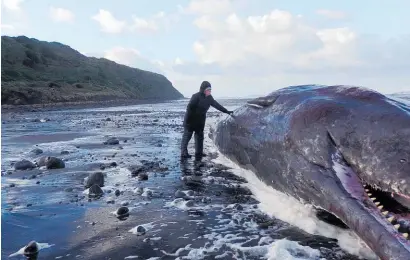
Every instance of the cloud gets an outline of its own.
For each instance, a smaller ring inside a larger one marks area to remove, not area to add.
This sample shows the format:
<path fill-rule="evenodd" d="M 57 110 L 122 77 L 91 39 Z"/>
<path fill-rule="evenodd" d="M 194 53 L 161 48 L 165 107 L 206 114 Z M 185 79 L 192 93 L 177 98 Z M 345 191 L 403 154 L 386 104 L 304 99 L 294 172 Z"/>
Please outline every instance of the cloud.
<path fill-rule="evenodd" d="M 50 9 L 49 10 L 51 19 L 55 21 L 56 22 L 70 22 L 70 23 L 74 21 L 74 15 L 71 11 L 67 9 L 61 8 L 50 7 Z"/>
<path fill-rule="evenodd" d="M 4 31 L 14 31 L 15 29 L 16 28 L 12 25 L 6 24 L 1 24 L 1 30 Z"/>
<path fill-rule="evenodd" d="M 316 11 L 317 14 L 325 17 L 331 19 L 343 19 L 347 17 L 347 14 L 345 12 L 332 10 L 320 9 Z"/>
<path fill-rule="evenodd" d="M 117 20 L 110 12 L 102 9 L 100 9 L 98 14 L 92 16 L 92 19 L 98 22 L 101 28 L 101 31 L 112 34 L 117 34 L 123 32 L 126 28 L 126 22 L 121 20 Z"/>
<path fill-rule="evenodd" d="M 188 14 L 203 14 L 208 15 L 223 14 L 229 13 L 232 9 L 233 8 L 231 0 L 192 0 L 186 8 L 182 8 L 182 12 Z"/>
<path fill-rule="evenodd" d="M 2 2 L 5 8 L 10 11 L 20 11 L 21 9 L 20 5 L 25 1 L 23 0 L 3 0 Z"/>
<path fill-rule="evenodd" d="M 133 22 L 130 29 L 133 31 L 138 32 L 154 32 L 158 31 L 158 26 L 156 21 L 152 19 L 145 19 L 134 16 L 132 18 Z"/>
<path fill-rule="evenodd" d="M 132 48 L 128 48 L 120 46 L 116 46 L 104 52 L 104 58 L 114 61 L 117 63 L 144 70 L 146 70 L 158 73 L 164 73 L 161 67 L 165 65 L 160 61 L 152 61 L 142 56 L 140 52 L 136 49 Z"/>
<path fill-rule="evenodd" d="M 287 11 L 276 9 L 261 15 L 245 16 L 240 16 L 232 10 L 226 15 L 216 15 L 205 12 L 200 13 L 193 19 L 193 24 L 198 30 L 200 35 L 192 46 L 192 50 L 195 55 L 195 60 L 186 61 L 182 64 L 173 63 L 172 69 L 167 71 L 168 75 L 173 82 L 186 96 L 191 89 L 190 85 L 205 79 L 212 79 L 213 83 L 220 86 L 219 91 L 222 96 L 229 96 L 233 89 L 237 95 L 244 96 L 259 93 L 268 93 L 276 89 L 296 84 L 342 84 L 366 86 L 382 92 L 389 92 L 392 85 L 398 90 L 410 89 L 410 79 L 407 75 L 406 68 L 410 67 L 410 36 L 401 36 L 389 41 L 373 36 L 363 35 L 348 27 L 327 26 L 327 27 L 311 25 L 304 17 L 293 14 Z"/>

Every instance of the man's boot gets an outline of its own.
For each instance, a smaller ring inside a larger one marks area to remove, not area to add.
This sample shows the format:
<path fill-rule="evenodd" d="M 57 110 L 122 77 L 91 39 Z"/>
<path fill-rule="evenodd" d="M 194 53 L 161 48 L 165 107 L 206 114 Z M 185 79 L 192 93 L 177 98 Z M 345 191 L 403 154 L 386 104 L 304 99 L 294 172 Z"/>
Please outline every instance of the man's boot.
<path fill-rule="evenodd" d="M 191 158 L 192 157 L 188 152 L 188 144 L 192 137 L 193 133 L 193 132 L 188 129 L 185 128 L 184 131 L 183 136 L 181 142 L 181 159 Z"/>

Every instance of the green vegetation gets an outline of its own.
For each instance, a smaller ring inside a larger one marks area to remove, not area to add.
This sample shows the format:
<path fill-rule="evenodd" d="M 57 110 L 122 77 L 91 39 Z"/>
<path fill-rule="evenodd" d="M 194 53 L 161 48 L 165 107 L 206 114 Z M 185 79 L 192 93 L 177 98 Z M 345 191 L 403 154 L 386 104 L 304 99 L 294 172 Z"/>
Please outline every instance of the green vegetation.
<path fill-rule="evenodd" d="M 167 78 L 159 74 L 125 66 L 103 58 L 88 57 L 62 43 L 41 41 L 23 36 L 15 37 L 1 36 L 1 42 L 2 46 L 1 53 L 2 104 L 35 104 L 63 102 L 93 101 L 123 99 L 145 99 L 166 100 L 183 98 L 182 94 L 175 89 Z"/>

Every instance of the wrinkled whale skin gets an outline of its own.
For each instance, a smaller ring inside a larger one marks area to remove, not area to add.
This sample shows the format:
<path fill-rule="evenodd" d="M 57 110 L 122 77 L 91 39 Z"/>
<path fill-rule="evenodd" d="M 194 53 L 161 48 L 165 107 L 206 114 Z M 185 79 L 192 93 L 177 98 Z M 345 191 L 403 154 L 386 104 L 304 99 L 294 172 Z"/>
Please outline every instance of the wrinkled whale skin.
<path fill-rule="evenodd" d="M 410 259 L 410 248 L 407 240 L 395 234 L 396 230 L 384 219 L 380 212 L 368 205 L 362 185 L 358 188 L 354 178 L 385 188 L 396 185 L 401 194 L 410 195 L 410 107 L 370 89 L 352 86 L 336 86 L 304 85 L 284 88 L 273 92 L 266 96 L 252 100 L 235 111 L 233 116 L 220 121 L 215 128 L 211 130 L 210 136 L 221 153 L 244 168 L 252 171 L 266 184 L 305 203 L 324 209 L 340 218 L 348 227 L 354 230 L 381 259 Z M 336 172 L 335 161 L 339 162 L 356 174 L 350 174 L 346 169 L 342 175 Z"/>

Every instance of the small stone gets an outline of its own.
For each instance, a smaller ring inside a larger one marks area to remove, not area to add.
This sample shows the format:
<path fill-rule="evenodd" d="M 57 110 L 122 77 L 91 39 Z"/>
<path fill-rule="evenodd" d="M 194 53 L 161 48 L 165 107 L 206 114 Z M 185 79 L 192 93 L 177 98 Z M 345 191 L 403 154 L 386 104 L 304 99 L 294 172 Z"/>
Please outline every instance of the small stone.
<path fill-rule="evenodd" d="M 120 195 L 120 191 L 118 190 L 116 190 L 115 193 L 116 196 L 119 196 Z"/>
<path fill-rule="evenodd" d="M 69 151 L 61 151 L 61 155 L 68 155 L 69 153 Z"/>
<path fill-rule="evenodd" d="M 40 181 L 37 181 L 36 184 L 40 184 Z"/>
<path fill-rule="evenodd" d="M 33 205 L 30 203 L 25 206 L 30 207 Z"/>
<path fill-rule="evenodd" d="M 141 181 L 145 181 L 148 180 L 148 175 L 145 173 L 141 173 L 138 175 L 138 179 Z"/>
<path fill-rule="evenodd" d="M 17 186 L 13 183 L 12 183 L 8 186 L 10 187 L 14 187 Z"/>
<path fill-rule="evenodd" d="M 128 201 L 125 201 L 121 202 L 121 205 L 124 206 L 128 206 L 129 204 L 129 202 Z"/>
<path fill-rule="evenodd" d="M 178 198 L 185 198 L 186 196 L 187 195 L 183 192 L 179 190 L 178 189 L 175 193 L 175 197 Z"/>
<path fill-rule="evenodd" d="M 93 226 L 97 224 L 94 222 L 92 222 L 91 225 L 93 225 Z"/>
<path fill-rule="evenodd" d="M 137 230 L 137 234 L 138 236 L 143 235 L 146 233 L 146 229 L 142 226 L 138 226 L 136 232 Z"/>
<path fill-rule="evenodd" d="M 32 150 L 31 149 L 30 154 L 34 155 L 38 155 L 43 153 L 43 150 L 38 148 L 36 148 Z"/>
<path fill-rule="evenodd" d="M 129 209 L 125 206 L 121 206 L 123 207 L 118 208 L 116 212 L 117 216 L 124 216 L 128 214 L 129 214 Z"/>
<path fill-rule="evenodd" d="M 34 169 L 36 167 L 33 163 L 29 161 L 24 159 L 25 160 L 22 160 L 16 163 L 15 164 L 14 166 L 15 170 L 23 170 Z"/>
<path fill-rule="evenodd" d="M 194 201 L 193 200 L 189 200 L 184 204 L 188 207 L 193 207 L 194 205 Z"/>
<path fill-rule="evenodd" d="M 107 145 L 117 145 L 119 144 L 119 140 L 117 138 L 113 137 L 109 139 L 102 144 Z"/>

